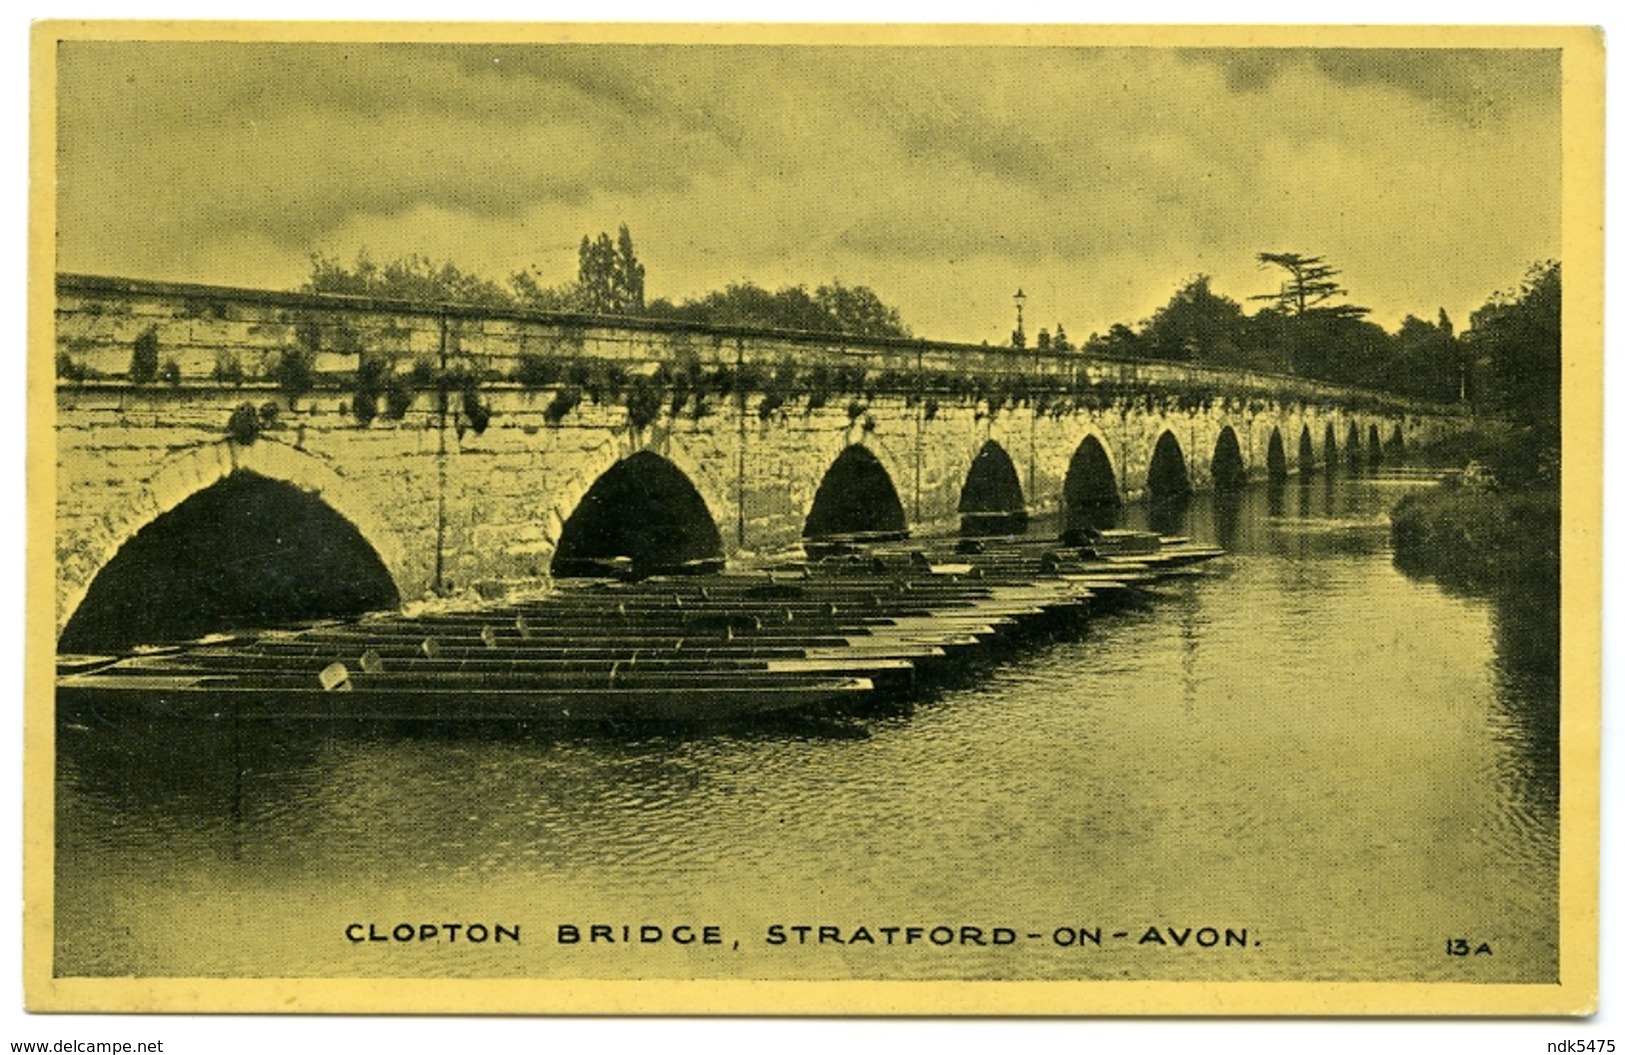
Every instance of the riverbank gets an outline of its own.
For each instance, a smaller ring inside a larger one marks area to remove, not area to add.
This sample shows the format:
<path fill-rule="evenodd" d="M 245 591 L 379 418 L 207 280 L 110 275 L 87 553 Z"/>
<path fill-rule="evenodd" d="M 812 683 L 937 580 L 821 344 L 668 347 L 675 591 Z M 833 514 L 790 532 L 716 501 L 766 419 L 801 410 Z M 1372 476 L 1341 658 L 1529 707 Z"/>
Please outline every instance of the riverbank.
<path fill-rule="evenodd" d="M 1435 453 L 1466 469 L 1438 489 L 1408 495 L 1390 513 L 1396 566 L 1409 574 L 1433 577 L 1446 585 L 1499 593 L 1522 593 L 1555 601 L 1559 579 L 1561 520 L 1559 452 L 1555 444 L 1527 428 L 1485 427 L 1463 434 Z"/>
<path fill-rule="evenodd" d="M 1555 597 L 1560 569 L 1560 502 L 1557 488 L 1543 487 L 1508 491 L 1474 483 L 1470 480 L 1404 497 L 1391 513 L 1395 564 L 1408 573 L 1432 577 L 1448 585 L 1498 592 L 1511 591 L 1553 592 Z"/>

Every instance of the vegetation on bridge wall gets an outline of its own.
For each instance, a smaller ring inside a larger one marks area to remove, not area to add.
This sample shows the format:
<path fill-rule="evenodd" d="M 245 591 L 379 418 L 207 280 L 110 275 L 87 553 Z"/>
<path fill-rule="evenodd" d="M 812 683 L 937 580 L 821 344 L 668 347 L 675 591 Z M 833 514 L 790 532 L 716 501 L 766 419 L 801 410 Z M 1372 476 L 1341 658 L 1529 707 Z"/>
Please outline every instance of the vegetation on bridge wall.
<path fill-rule="evenodd" d="M 728 403 L 767 422 L 845 404 L 854 423 L 865 421 L 864 407 L 883 395 L 899 397 L 931 421 L 944 405 L 972 406 L 980 420 L 1016 407 L 1050 419 L 1113 408 L 1122 411 L 1241 410 L 1283 400 L 1386 415 L 1439 411 L 1380 394 L 1336 389 L 1297 379 L 1151 362 L 1115 361 L 1051 352 L 990 349 L 887 339 L 846 340 L 804 333 L 710 329 L 609 319 L 506 312 L 66 277 L 59 283 L 58 374 L 64 385 L 132 384 L 124 370 L 137 339 L 177 366 L 148 385 L 276 388 L 290 408 L 309 393 L 340 393 L 357 427 L 401 419 L 414 407 L 441 413 L 455 429 L 481 432 L 492 416 L 490 393 L 503 388 L 552 392 L 545 419 L 559 425 L 584 405 L 620 408 L 628 424 L 641 429 L 664 417 L 702 420 Z"/>

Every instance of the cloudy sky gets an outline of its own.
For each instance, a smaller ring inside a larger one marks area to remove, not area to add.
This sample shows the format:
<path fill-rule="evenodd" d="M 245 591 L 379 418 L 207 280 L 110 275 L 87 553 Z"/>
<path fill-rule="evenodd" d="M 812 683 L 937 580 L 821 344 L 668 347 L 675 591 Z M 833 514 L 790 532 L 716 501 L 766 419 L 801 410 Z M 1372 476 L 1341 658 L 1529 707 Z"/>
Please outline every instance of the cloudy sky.
<path fill-rule="evenodd" d="M 500 279 L 530 266 L 549 284 L 573 279 L 580 236 L 630 225 L 653 297 L 684 298 L 745 278 L 766 286 L 838 280 L 875 287 L 923 337 L 998 342 L 1011 330 L 1015 288 L 1026 290 L 1028 330 L 1062 321 L 1073 338 L 1147 316 L 1191 275 L 1209 273 L 1217 290 L 1242 300 L 1279 282 L 1255 261 L 1260 250 L 1317 253 L 1341 268 L 1352 298 L 1390 329 L 1408 312 L 1431 318 L 1444 306 L 1461 326 L 1491 292 L 1516 285 L 1530 262 L 1559 255 L 1559 65 L 1556 51 L 937 47 L 140 43 L 74 42 L 59 48 L 58 269 L 273 288 L 297 287 L 315 250 L 350 258 L 364 246 L 378 261 L 416 252 Z"/>

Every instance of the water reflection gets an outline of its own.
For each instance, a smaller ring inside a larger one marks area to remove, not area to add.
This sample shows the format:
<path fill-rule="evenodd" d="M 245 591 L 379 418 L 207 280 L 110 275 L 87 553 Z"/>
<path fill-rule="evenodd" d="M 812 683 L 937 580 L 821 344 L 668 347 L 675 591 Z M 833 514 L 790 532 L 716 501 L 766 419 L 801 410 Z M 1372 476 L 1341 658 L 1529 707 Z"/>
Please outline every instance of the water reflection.
<path fill-rule="evenodd" d="M 63 726 L 58 735 L 57 970 L 68 975 L 233 975 L 657 977 L 960 977 L 1405 980 L 1459 977 L 1460 964 L 1441 963 L 1432 937 L 1471 919 L 1499 943 L 1475 981 L 1549 981 L 1556 975 L 1557 649 L 1544 601 L 1458 596 L 1393 569 L 1385 511 L 1404 489 L 1384 480 L 1325 474 L 1285 485 L 1114 510 L 1112 522 L 1219 542 L 1232 553 L 1203 576 L 1174 581 L 1069 637 L 988 668 L 980 680 L 866 724 L 862 737 L 794 726 L 733 735 L 545 736 L 519 726 L 168 722 Z M 1083 957 L 1054 948 L 880 957 L 816 947 L 776 956 L 756 940 L 768 922 L 894 923 L 1001 920 L 1032 926 L 1077 925 L 1084 909 L 1117 926 L 1214 921 L 1249 927 L 1266 941 L 1243 957 Z M 393 958 L 359 957 L 337 936 L 352 919 L 442 918 L 520 919 L 537 933 L 556 920 L 717 920 L 742 940 L 742 952 L 711 960 L 669 949 L 612 958 L 527 942 L 521 952 L 394 950 Z"/>

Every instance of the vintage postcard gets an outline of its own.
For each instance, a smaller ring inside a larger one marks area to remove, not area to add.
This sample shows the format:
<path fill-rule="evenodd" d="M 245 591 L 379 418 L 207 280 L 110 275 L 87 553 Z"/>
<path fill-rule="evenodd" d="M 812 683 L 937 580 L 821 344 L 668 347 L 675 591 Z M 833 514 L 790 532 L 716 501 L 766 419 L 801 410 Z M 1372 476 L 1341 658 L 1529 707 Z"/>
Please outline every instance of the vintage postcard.
<path fill-rule="evenodd" d="M 1597 1006 L 1601 451 L 1602 37 L 1588 28 L 753 26 L 51 22 L 33 27 L 24 985 L 30 1010 L 1021 1015 L 1581 1015 Z"/>

